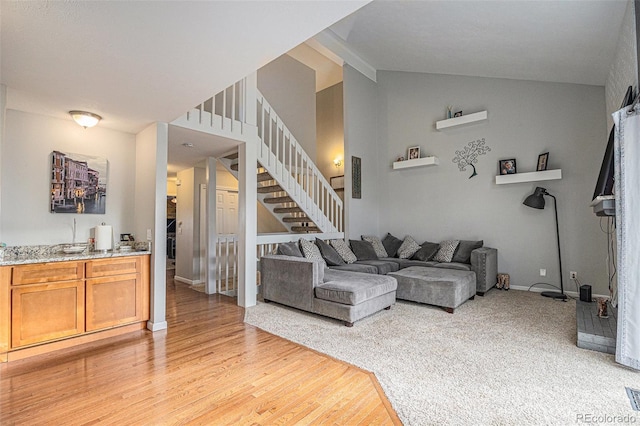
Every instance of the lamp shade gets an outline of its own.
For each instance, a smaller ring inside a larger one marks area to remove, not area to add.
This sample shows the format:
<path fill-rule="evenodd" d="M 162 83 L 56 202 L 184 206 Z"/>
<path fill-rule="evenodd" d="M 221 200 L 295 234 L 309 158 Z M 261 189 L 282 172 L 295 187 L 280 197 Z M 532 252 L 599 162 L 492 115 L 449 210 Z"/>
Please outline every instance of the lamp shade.
<path fill-rule="evenodd" d="M 73 111 L 69 111 L 69 113 L 77 124 L 78 124 L 86 129 L 87 128 L 95 126 L 101 119 L 99 115 L 88 112 L 75 110 Z"/>
<path fill-rule="evenodd" d="M 545 188 L 540 187 L 536 187 L 534 193 L 530 195 L 524 200 L 523 204 L 529 207 L 539 209 L 544 209 L 545 205 L 545 201 L 544 196 L 547 193 Z"/>

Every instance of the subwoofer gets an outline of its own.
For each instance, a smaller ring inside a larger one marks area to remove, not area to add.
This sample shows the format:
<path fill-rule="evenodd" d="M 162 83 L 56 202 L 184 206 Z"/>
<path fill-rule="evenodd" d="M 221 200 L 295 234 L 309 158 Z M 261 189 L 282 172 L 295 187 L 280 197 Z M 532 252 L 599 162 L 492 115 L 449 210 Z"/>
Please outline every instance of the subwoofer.
<path fill-rule="evenodd" d="M 580 301 L 587 302 L 591 302 L 592 300 L 592 289 L 590 285 L 584 285 L 580 286 Z"/>

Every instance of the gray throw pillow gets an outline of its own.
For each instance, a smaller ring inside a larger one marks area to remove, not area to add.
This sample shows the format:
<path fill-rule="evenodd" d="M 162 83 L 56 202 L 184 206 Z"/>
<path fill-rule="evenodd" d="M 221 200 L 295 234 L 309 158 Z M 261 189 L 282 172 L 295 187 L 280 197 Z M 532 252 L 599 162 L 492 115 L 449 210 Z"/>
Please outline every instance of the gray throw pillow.
<path fill-rule="evenodd" d="M 397 255 L 400 259 L 409 259 L 422 247 L 410 236 L 406 236 L 402 244 L 398 250 Z"/>
<path fill-rule="evenodd" d="M 435 255 L 438 251 L 440 247 L 439 243 L 424 242 L 421 246 L 420 250 L 415 253 L 412 258 L 414 260 L 426 261 L 430 261 Z"/>
<path fill-rule="evenodd" d="M 367 241 L 371 243 L 375 251 L 378 258 L 384 258 L 388 257 L 386 250 L 379 237 L 375 236 L 372 236 L 364 235 L 360 237 L 363 239 L 361 240 Z"/>
<path fill-rule="evenodd" d="M 345 262 L 335 249 L 320 239 L 316 238 L 315 242 L 319 249 L 323 258 L 329 266 L 336 266 L 345 265 Z"/>
<path fill-rule="evenodd" d="M 456 249 L 459 243 L 459 240 L 448 240 L 440 242 L 440 248 L 432 260 L 439 262 L 451 262 Z"/>
<path fill-rule="evenodd" d="M 366 241 L 350 240 L 351 249 L 356 256 L 359 261 L 366 260 L 378 260 L 378 258 L 372 244 Z"/>
<path fill-rule="evenodd" d="M 397 252 L 401 245 L 402 245 L 403 241 L 388 233 L 382 241 L 382 243 L 389 257 L 397 257 Z"/>
<path fill-rule="evenodd" d="M 455 252 L 452 261 L 453 262 L 469 264 L 470 260 L 471 252 L 476 249 L 483 247 L 483 240 L 476 241 L 472 241 L 460 240 L 458 247 Z"/>
<path fill-rule="evenodd" d="M 299 257 L 304 257 L 299 247 L 298 242 L 289 242 L 287 243 L 282 243 L 278 244 L 277 251 L 276 253 L 279 255 L 283 255 Z"/>
<path fill-rule="evenodd" d="M 336 249 L 337 252 L 346 263 L 349 264 L 356 262 L 357 258 L 350 248 L 348 244 L 343 240 L 331 240 L 330 243 L 331 246 Z"/>
<path fill-rule="evenodd" d="M 299 241 L 304 257 L 315 262 L 321 263 L 324 266 L 326 266 L 326 263 L 320 252 L 319 248 L 312 242 L 301 238 Z"/>

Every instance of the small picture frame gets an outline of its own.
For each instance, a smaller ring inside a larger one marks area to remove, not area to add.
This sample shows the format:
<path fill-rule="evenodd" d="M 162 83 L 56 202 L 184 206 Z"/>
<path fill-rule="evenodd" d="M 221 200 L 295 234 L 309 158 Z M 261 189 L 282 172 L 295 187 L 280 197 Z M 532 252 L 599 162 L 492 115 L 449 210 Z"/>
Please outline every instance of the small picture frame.
<path fill-rule="evenodd" d="M 546 153 L 540 154 L 538 158 L 537 166 L 536 171 L 543 171 L 547 170 L 548 160 L 549 154 L 547 151 Z"/>
<path fill-rule="evenodd" d="M 462 117 L 463 113 L 462 111 L 457 111 L 456 113 L 455 111 L 454 118 L 457 117 Z"/>
<path fill-rule="evenodd" d="M 418 146 L 414 146 L 416 147 L 412 147 L 408 148 L 408 154 L 407 156 L 408 160 L 419 159 L 420 157 L 420 147 Z"/>
<path fill-rule="evenodd" d="M 120 241 L 134 241 L 134 238 L 132 234 L 128 234 L 128 233 L 126 234 L 120 234 Z"/>
<path fill-rule="evenodd" d="M 342 190 L 344 190 L 344 175 L 339 175 L 341 176 L 336 176 L 330 177 L 330 184 L 331 188 L 337 191 Z"/>
<path fill-rule="evenodd" d="M 516 163 L 516 159 L 507 159 L 503 160 L 499 160 L 499 174 L 501 175 L 516 174 L 517 172 Z"/>

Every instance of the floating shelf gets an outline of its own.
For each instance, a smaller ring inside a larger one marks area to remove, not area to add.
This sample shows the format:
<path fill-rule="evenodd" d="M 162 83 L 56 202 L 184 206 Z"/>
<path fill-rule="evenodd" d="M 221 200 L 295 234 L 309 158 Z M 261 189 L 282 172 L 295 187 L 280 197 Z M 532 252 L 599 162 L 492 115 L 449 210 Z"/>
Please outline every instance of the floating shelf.
<path fill-rule="evenodd" d="M 436 122 L 436 129 L 441 130 L 447 128 L 468 124 L 485 120 L 488 118 L 488 113 L 486 110 L 475 113 L 461 116 L 439 121 Z"/>
<path fill-rule="evenodd" d="M 562 179 L 562 174 L 561 169 L 557 169 L 555 170 L 540 171 L 536 172 L 520 173 L 504 175 L 500 175 L 496 176 L 495 181 L 496 184 L 507 184 L 522 183 L 540 181 Z"/>
<path fill-rule="evenodd" d="M 438 157 L 432 156 L 426 157 L 421 158 L 402 161 L 397 161 L 393 163 L 393 170 L 408 168 L 426 166 L 432 166 L 439 165 L 439 161 Z"/>

